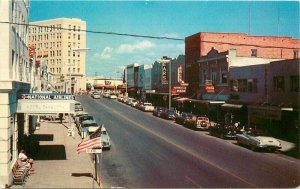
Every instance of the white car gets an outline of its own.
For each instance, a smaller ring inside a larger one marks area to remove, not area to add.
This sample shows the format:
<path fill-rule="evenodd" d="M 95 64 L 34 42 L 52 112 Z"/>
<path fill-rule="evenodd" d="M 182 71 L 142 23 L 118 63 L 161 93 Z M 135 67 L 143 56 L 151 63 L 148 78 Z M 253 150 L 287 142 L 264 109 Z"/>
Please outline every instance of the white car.
<path fill-rule="evenodd" d="M 154 111 L 154 105 L 153 107 L 152 103 L 145 102 L 145 104 L 144 102 L 141 108 L 143 111 L 147 111 L 152 112 Z"/>
<path fill-rule="evenodd" d="M 101 138 L 102 148 L 110 149 L 111 147 L 110 137 L 109 136 L 105 127 L 104 126 L 103 124 L 101 127 Z M 98 127 L 89 127 L 88 130 L 89 135 L 90 135 L 98 129 Z"/>
<path fill-rule="evenodd" d="M 265 149 L 269 151 L 275 151 L 282 148 L 280 141 L 272 137 L 267 135 L 266 133 L 257 130 L 255 131 L 245 131 L 241 134 L 236 134 L 236 139 L 238 144 L 249 146 L 253 151 L 256 151 L 258 149 Z"/>
<path fill-rule="evenodd" d="M 117 96 L 113 94 L 110 94 L 109 99 L 117 99 Z"/>

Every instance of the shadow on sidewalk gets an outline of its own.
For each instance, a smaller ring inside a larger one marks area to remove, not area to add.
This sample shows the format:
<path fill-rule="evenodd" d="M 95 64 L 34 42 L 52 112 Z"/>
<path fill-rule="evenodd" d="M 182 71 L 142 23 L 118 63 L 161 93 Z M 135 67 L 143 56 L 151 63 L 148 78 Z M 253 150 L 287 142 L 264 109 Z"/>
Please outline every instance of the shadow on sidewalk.
<path fill-rule="evenodd" d="M 76 177 L 84 177 L 82 176 L 87 177 L 93 178 L 93 177 L 92 173 L 72 173 L 71 176 Z"/>
<path fill-rule="evenodd" d="M 66 160 L 66 155 L 65 146 L 63 145 L 41 145 L 40 144 L 38 153 L 35 154 L 33 158 L 36 160 Z"/>

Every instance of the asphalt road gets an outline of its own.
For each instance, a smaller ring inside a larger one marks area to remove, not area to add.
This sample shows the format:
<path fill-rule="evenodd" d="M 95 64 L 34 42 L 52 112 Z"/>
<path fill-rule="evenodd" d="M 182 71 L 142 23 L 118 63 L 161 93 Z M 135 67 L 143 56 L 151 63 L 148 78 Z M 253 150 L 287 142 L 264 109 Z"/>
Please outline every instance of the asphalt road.
<path fill-rule="evenodd" d="M 224 140 L 210 136 L 207 132 L 191 130 L 172 122 L 155 117 L 150 113 L 143 112 L 116 101 L 104 98 L 95 100 L 88 96 L 76 97 L 83 105 L 85 110 L 95 117 L 99 124 L 104 124 L 111 138 L 112 144 L 111 150 L 104 151 L 101 158 L 100 173 L 105 187 L 148 188 L 178 187 L 187 188 L 191 187 L 236 188 L 270 187 L 271 188 L 293 188 L 300 185 L 300 161 L 296 159 L 277 153 L 271 153 L 253 152 L 249 149 L 237 145 L 232 141 Z"/>

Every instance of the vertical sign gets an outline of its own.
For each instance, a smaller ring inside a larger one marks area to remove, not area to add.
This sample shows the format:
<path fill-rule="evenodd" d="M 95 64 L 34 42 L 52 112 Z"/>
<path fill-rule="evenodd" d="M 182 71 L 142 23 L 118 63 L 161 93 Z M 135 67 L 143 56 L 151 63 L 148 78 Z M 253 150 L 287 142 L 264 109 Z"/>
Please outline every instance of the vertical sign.
<path fill-rule="evenodd" d="M 168 84 L 167 75 L 167 63 L 166 62 L 162 62 L 162 74 L 161 83 L 164 84 Z"/>
<path fill-rule="evenodd" d="M 178 73 L 178 82 L 181 83 L 182 81 L 182 65 L 181 63 L 178 67 L 178 71 L 177 69 Z"/>

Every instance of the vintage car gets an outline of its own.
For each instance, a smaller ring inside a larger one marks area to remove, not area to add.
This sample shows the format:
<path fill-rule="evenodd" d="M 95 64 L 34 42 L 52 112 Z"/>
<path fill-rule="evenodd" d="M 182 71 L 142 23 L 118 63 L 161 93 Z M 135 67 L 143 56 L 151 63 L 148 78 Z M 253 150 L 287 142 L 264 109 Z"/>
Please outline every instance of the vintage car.
<path fill-rule="evenodd" d="M 79 127 L 79 131 L 81 135 L 82 138 L 85 138 L 87 136 L 88 132 L 88 131 L 91 127 L 98 128 L 99 126 L 95 120 L 87 120 L 83 121 Z"/>
<path fill-rule="evenodd" d="M 162 115 L 160 114 L 166 110 L 166 108 L 157 106 L 157 108 L 156 106 L 153 112 L 153 115 L 159 117 Z"/>
<path fill-rule="evenodd" d="M 180 124 L 185 125 L 187 121 L 191 119 L 194 115 L 191 113 L 182 112 L 180 115 L 176 116 L 175 121 L 176 123 Z"/>
<path fill-rule="evenodd" d="M 281 145 L 280 141 L 272 137 L 268 134 L 265 132 L 258 130 L 253 130 L 255 131 L 249 130 L 236 135 L 236 140 L 238 144 L 244 145 L 249 147 L 254 151 L 258 150 L 259 149 L 263 149 L 274 152 L 277 150 L 282 148 Z"/>
<path fill-rule="evenodd" d="M 210 126 L 210 122 L 208 117 L 204 115 L 199 115 L 201 116 L 192 116 L 192 118 L 186 121 L 186 126 L 191 127 L 189 128 L 204 130 L 208 130 L 208 129 Z"/>
<path fill-rule="evenodd" d="M 86 121 L 87 120 L 94 120 L 94 117 L 90 115 L 83 115 L 79 117 L 78 118 L 75 123 L 76 123 L 76 126 L 79 127 L 81 126 L 82 122 Z"/>
<path fill-rule="evenodd" d="M 147 112 L 153 112 L 154 110 L 154 105 L 153 107 L 152 103 L 144 102 L 141 106 L 141 110 Z"/>
<path fill-rule="evenodd" d="M 175 110 L 171 110 L 167 109 L 161 113 L 161 117 L 165 119 L 171 120 L 175 120 L 175 119 L 177 115 Z"/>
<path fill-rule="evenodd" d="M 235 139 L 237 134 L 241 133 L 240 128 L 237 127 L 232 124 L 221 123 L 217 123 L 217 124 L 211 127 L 209 127 L 209 132 L 211 136 L 214 136 L 219 137 L 223 139 Z"/>
<path fill-rule="evenodd" d="M 92 94 L 92 98 L 96 99 L 100 99 L 100 94 L 97 92 L 93 92 Z"/>
<path fill-rule="evenodd" d="M 101 138 L 102 148 L 105 149 L 110 149 L 111 147 L 111 145 L 110 138 L 106 129 L 103 124 L 102 126 L 101 124 Z M 98 128 L 99 127 L 89 127 L 88 130 L 88 134 L 90 135 L 95 132 Z"/>

